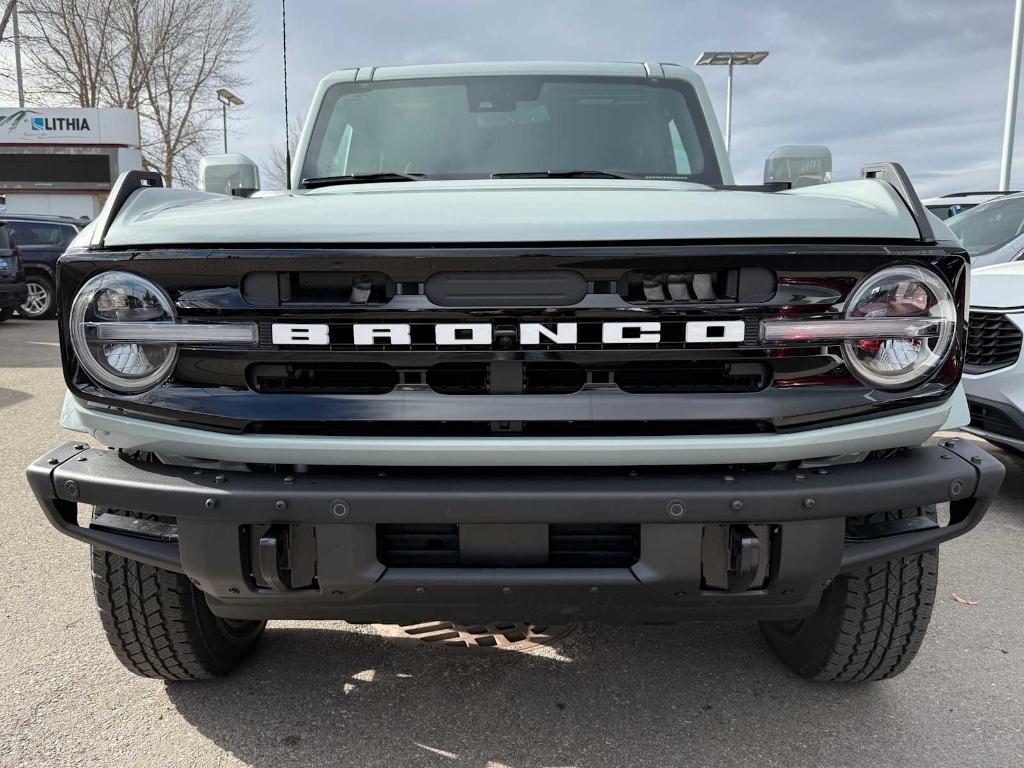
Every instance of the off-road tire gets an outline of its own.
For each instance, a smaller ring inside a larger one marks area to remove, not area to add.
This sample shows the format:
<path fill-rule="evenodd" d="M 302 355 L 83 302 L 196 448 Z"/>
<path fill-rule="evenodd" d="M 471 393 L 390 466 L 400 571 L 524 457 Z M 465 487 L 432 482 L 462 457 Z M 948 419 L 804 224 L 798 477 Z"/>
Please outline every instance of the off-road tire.
<path fill-rule="evenodd" d="M 795 621 L 761 622 L 761 629 L 771 649 L 800 676 L 820 681 L 876 681 L 891 678 L 906 669 L 920 648 L 929 623 L 935 599 L 938 568 L 938 548 L 919 554 L 901 557 L 838 576 L 825 590 L 817 611 L 808 618 Z M 861 519 L 867 522 L 935 514 L 933 506 L 872 515 Z"/>
<path fill-rule="evenodd" d="M 262 635 L 265 625 L 264 621 L 227 621 L 212 614 L 202 593 L 183 575 L 148 565 L 94 548 L 92 552 L 92 570 L 94 591 L 102 623 L 109 643 L 117 658 L 125 667 L 139 676 L 169 680 L 195 680 L 222 676 L 236 668 L 252 650 Z"/>

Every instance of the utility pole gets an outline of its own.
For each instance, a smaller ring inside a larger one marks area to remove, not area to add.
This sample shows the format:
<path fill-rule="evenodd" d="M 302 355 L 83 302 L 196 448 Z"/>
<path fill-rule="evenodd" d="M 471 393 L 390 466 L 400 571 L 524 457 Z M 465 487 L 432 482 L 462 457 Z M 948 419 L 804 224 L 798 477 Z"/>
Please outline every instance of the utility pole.
<path fill-rule="evenodd" d="M 17 0 L 12 0 L 12 4 L 13 10 L 11 19 L 14 44 L 16 76 L 18 99 L 18 104 L 19 108 L 24 108 L 25 104 L 20 39 L 18 20 Z"/>
<path fill-rule="evenodd" d="M 1024 28 L 1024 0 L 1016 1 L 1007 96 L 999 186 L 999 191 L 1009 191 L 1018 95 L 1020 79 L 1022 44 Z"/>

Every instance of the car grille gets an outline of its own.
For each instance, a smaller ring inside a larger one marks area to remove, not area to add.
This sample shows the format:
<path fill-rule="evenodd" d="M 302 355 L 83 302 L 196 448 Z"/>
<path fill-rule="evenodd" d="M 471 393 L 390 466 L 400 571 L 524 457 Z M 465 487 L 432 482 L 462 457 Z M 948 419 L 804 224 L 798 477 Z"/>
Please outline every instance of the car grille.
<path fill-rule="evenodd" d="M 579 524 L 548 524 L 548 552 L 545 561 L 533 564 L 538 566 L 574 568 L 585 567 L 628 567 L 638 562 L 640 549 L 640 526 L 635 524 L 600 524 L 583 523 Z M 475 562 L 466 562 L 461 552 L 459 524 L 382 524 L 377 526 L 378 559 L 383 565 L 391 567 L 442 567 L 474 566 Z"/>
<path fill-rule="evenodd" d="M 1007 412 L 996 406 L 976 401 L 968 400 L 971 419 L 971 427 L 989 433 L 1015 439 L 1024 440 L 1024 430 Z"/>
<path fill-rule="evenodd" d="M 1017 361 L 1021 347 L 1022 335 L 1020 329 L 1003 314 L 977 311 L 971 310 L 965 367 L 965 372 L 971 374 L 980 374 L 1012 365 Z"/>

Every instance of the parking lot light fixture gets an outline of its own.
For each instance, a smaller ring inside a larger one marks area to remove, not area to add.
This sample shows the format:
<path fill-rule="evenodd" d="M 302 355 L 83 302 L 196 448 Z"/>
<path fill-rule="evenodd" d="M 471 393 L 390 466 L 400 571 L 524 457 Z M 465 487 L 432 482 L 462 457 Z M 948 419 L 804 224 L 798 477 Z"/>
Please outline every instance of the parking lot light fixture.
<path fill-rule="evenodd" d="M 223 143 L 225 155 L 228 152 L 226 115 L 228 106 L 240 106 L 245 102 L 224 87 L 216 91 L 218 101 L 222 104 Z"/>
<path fill-rule="evenodd" d="M 724 65 L 728 67 L 725 121 L 725 149 L 730 150 L 731 136 L 732 108 L 733 70 L 734 65 L 758 65 L 769 55 L 769 51 L 705 51 L 697 58 L 695 65 Z"/>

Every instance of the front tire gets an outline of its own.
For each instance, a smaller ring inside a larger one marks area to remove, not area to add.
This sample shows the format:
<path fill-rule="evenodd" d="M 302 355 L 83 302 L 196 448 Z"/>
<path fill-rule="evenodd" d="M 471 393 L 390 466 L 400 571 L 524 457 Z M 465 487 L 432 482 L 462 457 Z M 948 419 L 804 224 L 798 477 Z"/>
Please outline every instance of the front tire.
<path fill-rule="evenodd" d="M 101 550 L 92 549 L 92 568 L 94 592 L 106 638 L 118 660 L 128 669 L 139 676 L 169 680 L 194 680 L 223 676 L 236 668 L 254 648 L 265 628 L 264 621 L 228 621 L 212 614 L 201 591 L 195 588 L 186 576 L 154 567 Z"/>
<path fill-rule="evenodd" d="M 53 282 L 47 277 L 40 275 L 27 275 L 26 280 L 28 295 L 26 300 L 18 309 L 19 315 L 27 319 L 36 320 L 51 319 L 56 313 L 56 294 Z"/>
<path fill-rule="evenodd" d="M 769 645 L 779 658 L 802 677 L 822 681 L 876 681 L 891 678 L 906 669 L 920 648 L 930 620 L 935 599 L 938 569 L 938 548 L 923 553 L 901 557 L 838 576 L 824 591 L 820 605 L 812 616 L 798 621 L 761 622 L 761 629 Z M 912 509 L 869 516 L 867 523 L 934 513 L 934 507 Z"/>

